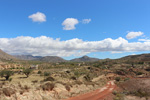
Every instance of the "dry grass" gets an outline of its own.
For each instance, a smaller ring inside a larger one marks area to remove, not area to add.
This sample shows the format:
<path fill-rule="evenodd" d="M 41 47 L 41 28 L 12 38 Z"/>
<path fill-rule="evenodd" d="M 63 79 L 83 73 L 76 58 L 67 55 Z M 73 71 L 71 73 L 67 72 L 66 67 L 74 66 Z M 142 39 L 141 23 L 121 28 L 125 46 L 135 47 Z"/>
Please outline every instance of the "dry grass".
<path fill-rule="evenodd" d="M 36 84 L 35 79 L 38 81 L 40 81 L 44 80 L 44 77 L 37 74 L 31 74 L 27 79 L 25 75 L 16 74 L 11 77 L 13 79 L 10 83 L 10 84 L 14 84 L 21 83 L 23 85 L 31 86 L 32 88 L 32 84 L 35 82 Z"/>

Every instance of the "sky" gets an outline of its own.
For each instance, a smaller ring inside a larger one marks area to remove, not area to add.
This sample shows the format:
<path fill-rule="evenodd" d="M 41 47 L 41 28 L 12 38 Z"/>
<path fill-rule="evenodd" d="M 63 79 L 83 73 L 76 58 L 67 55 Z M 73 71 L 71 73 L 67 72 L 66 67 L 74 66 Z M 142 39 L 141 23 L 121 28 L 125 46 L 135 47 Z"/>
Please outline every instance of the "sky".
<path fill-rule="evenodd" d="M 114 59 L 129 55 L 134 55 L 144 53 L 149 53 L 150 49 L 150 0 L 0 0 L 0 49 L 12 55 L 22 55 L 45 56 L 58 56 L 62 57 L 66 59 L 71 59 L 83 56 L 85 55 L 102 59 L 109 58 Z"/>

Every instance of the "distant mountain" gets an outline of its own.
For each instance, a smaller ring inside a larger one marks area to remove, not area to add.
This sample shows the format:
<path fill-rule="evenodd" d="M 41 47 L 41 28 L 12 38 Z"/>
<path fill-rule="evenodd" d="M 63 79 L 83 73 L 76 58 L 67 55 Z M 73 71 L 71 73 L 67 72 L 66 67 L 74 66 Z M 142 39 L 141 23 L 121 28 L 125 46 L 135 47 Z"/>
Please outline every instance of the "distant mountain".
<path fill-rule="evenodd" d="M 84 56 L 80 58 L 76 58 L 69 61 L 74 62 L 91 62 L 97 61 L 101 60 L 97 58 L 93 58 L 86 56 Z"/>
<path fill-rule="evenodd" d="M 40 61 L 51 62 L 64 62 L 68 61 L 63 59 L 63 58 L 55 56 L 45 56 L 47 57 L 43 57 L 39 59 Z"/>
<path fill-rule="evenodd" d="M 41 56 L 37 56 L 27 55 L 14 55 L 14 57 L 15 57 L 22 60 L 38 60 L 42 58 Z"/>
<path fill-rule="evenodd" d="M 18 59 L 6 53 L 0 49 L 0 58 L 1 62 L 3 60 L 16 60 Z"/>
<path fill-rule="evenodd" d="M 146 53 L 148 54 L 143 54 L 135 55 L 131 55 L 120 58 L 120 59 L 124 60 L 128 60 L 126 59 L 131 60 L 145 61 L 150 61 L 150 53 Z"/>
<path fill-rule="evenodd" d="M 47 62 L 56 62 L 54 63 L 59 62 L 65 62 L 67 61 L 63 59 L 63 58 L 55 56 L 44 56 L 46 57 L 39 56 L 25 55 L 13 55 L 17 58 L 23 60 L 33 60 Z"/>

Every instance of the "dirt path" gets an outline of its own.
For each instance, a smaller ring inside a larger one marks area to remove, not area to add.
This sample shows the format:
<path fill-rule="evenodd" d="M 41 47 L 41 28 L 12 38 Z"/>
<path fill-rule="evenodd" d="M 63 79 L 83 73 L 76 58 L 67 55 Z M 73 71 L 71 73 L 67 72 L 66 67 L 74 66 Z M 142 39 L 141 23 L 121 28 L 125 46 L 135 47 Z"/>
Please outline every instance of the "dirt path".
<path fill-rule="evenodd" d="M 107 85 L 103 87 L 94 91 L 84 94 L 74 97 L 72 97 L 68 99 L 65 100 L 99 100 L 103 98 L 109 94 L 115 89 L 116 85 L 115 86 L 114 81 L 110 81 L 106 84 Z"/>

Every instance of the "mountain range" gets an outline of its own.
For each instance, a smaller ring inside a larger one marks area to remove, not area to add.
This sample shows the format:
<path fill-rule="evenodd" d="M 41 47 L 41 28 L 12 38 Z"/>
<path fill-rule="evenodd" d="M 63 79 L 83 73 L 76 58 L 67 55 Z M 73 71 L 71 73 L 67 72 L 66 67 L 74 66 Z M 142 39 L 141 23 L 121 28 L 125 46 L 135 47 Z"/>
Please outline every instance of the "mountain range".
<path fill-rule="evenodd" d="M 33 60 L 37 61 L 50 62 L 93 62 L 101 60 L 101 59 L 89 57 L 88 56 L 84 56 L 79 58 L 77 58 L 70 60 L 66 60 L 60 57 L 56 56 L 46 56 L 44 57 L 40 56 L 24 55 L 13 55 L 13 56 L 6 53 L 0 49 L 0 61 L 13 60 Z M 126 59 L 127 60 L 133 60 L 146 61 L 150 61 L 150 53 L 146 54 L 132 55 L 131 55 L 120 58 L 118 59 L 122 60 Z"/>
<path fill-rule="evenodd" d="M 23 60 L 35 60 L 39 61 L 52 62 L 70 62 L 68 61 L 73 62 L 92 62 L 100 60 L 101 59 L 96 58 L 92 58 L 87 56 L 84 56 L 80 58 L 76 58 L 71 60 L 66 60 L 60 57 L 56 56 L 47 56 L 43 57 L 39 56 L 25 55 L 13 55 L 17 58 Z"/>

